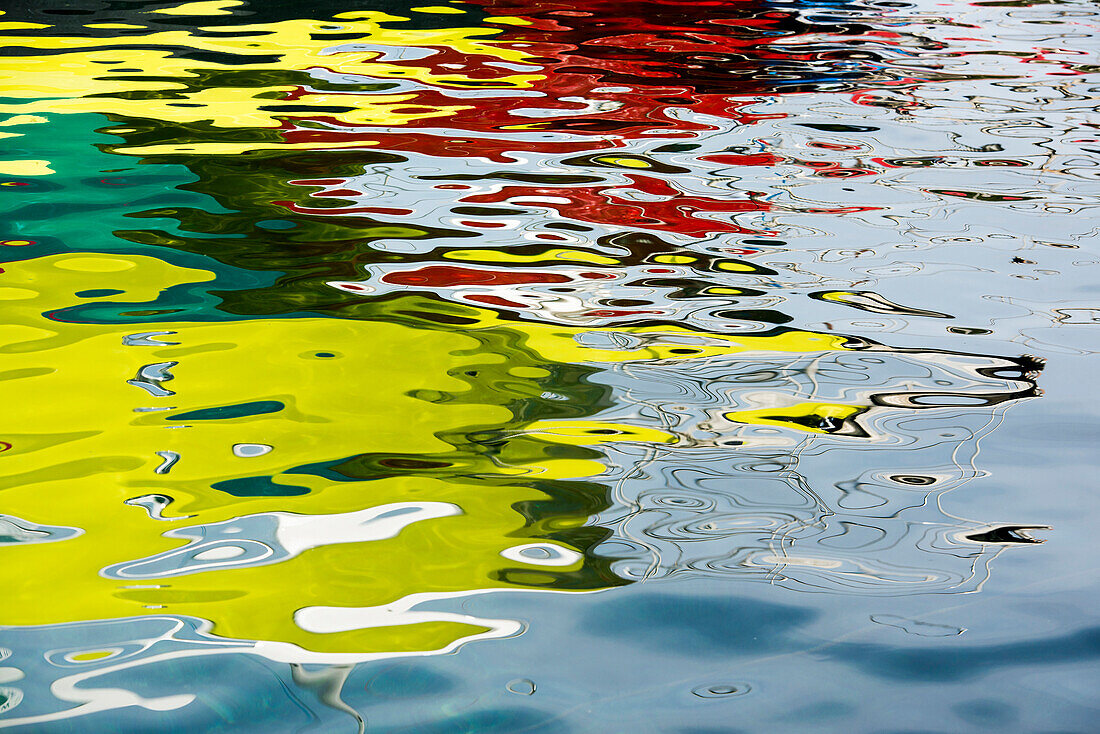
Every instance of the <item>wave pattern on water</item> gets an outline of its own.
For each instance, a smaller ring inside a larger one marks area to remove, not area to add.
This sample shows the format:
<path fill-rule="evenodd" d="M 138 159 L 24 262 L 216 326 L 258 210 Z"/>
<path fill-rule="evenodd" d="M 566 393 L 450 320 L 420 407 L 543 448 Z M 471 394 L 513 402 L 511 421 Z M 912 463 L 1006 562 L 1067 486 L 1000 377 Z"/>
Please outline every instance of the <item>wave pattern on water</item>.
<path fill-rule="evenodd" d="M 445 4 L 262 1 L 108 3 L 86 0 L 9 9 L 0 14 L 0 186 L 0 295 L 9 316 L 0 328 L 2 573 L 0 727 L 82 726 L 89 731 L 170 720 L 189 730 L 222 731 L 239 719 L 323 731 L 369 729 L 378 703 L 348 682 L 380 662 L 511 644 L 550 619 L 507 612 L 509 594 L 557 600 L 650 583 L 699 582 L 719 591 L 753 580 L 787 591 L 878 599 L 981 591 L 1000 553 L 1034 553 L 1053 530 L 1043 517 L 961 516 L 944 499 L 998 478 L 979 445 L 1038 397 L 1045 362 L 1100 352 L 1100 310 L 1087 294 L 1095 227 L 1085 219 L 1097 177 L 1090 11 L 1082 2 L 897 2 L 453 0 Z M 492 701 L 468 716 L 444 708 L 390 730 L 568 730 L 574 699 L 555 714 Z M 685 687 L 691 700 L 751 702 L 768 689 L 740 675 Z M 830 641 L 831 657 L 868 658 L 855 668 L 898 672 L 906 654 L 865 643 Z M 965 629 L 877 612 L 871 625 L 948 641 Z M 501 685 L 502 694 L 537 702 L 547 689 L 531 674 Z M 628 610 L 638 635 L 663 606 L 646 600 Z M 404 688 L 446 694 L 448 684 L 415 675 Z"/>

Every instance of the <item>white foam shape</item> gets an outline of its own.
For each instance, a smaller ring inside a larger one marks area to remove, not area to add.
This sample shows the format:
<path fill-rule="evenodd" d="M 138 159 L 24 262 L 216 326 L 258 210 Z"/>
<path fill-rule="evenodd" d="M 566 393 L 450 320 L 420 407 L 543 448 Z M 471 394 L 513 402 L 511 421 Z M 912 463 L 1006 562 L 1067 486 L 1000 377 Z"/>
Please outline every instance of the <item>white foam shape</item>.
<path fill-rule="evenodd" d="M 140 571 L 136 574 L 127 571 L 135 565 L 155 561 L 162 562 L 177 557 L 189 558 L 184 565 L 175 570 L 161 569 L 155 577 L 181 576 L 212 570 L 222 570 L 236 566 L 254 566 L 266 562 L 280 562 L 294 557 L 309 549 L 326 545 L 372 541 L 396 537 L 406 526 L 419 521 L 463 514 L 461 508 L 453 504 L 436 502 L 418 503 L 407 502 L 389 504 L 347 513 L 315 515 L 304 515 L 280 512 L 262 513 L 245 517 L 267 517 L 276 521 L 275 540 L 286 552 L 280 555 L 269 545 L 270 539 L 241 538 L 195 553 L 196 548 L 218 541 L 217 535 L 210 537 L 208 527 L 201 525 L 177 529 L 176 533 L 200 529 L 200 537 L 186 545 L 163 554 L 109 567 L 103 571 L 108 577 L 129 578 L 152 577 Z M 246 554 L 249 546 L 261 548 L 259 555 L 241 562 L 222 563 Z M 239 533 L 240 529 L 232 526 L 219 530 L 225 534 Z"/>
<path fill-rule="evenodd" d="M 336 653 L 316 653 L 290 643 L 258 640 L 254 649 L 256 653 L 276 662 L 307 664 L 335 664 L 354 663 L 398 657 L 410 657 L 446 654 L 452 652 L 468 642 L 514 636 L 522 632 L 524 625 L 517 620 L 484 618 L 458 613 L 412 609 L 418 605 L 426 602 L 460 598 L 498 591 L 502 589 L 480 589 L 464 591 L 435 593 L 429 592 L 414 593 L 385 605 L 362 607 L 315 606 L 299 609 L 294 616 L 295 624 L 305 631 L 322 634 L 344 632 L 361 629 L 407 625 L 429 622 L 448 622 L 489 629 L 457 639 L 440 649 L 412 652 Z"/>
<path fill-rule="evenodd" d="M 549 196 L 521 196 L 519 197 L 513 197 L 509 199 L 509 203 L 522 204 L 530 203 L 537 204 L 541 203 L 554 204 L 574 204 L 572 200 L 563 197 Z"/>
<path fill-rule="evenodd" d="M 348 52 L 359 53 L 374 53 L 379 55 L 373 61 L 387 62 L 419 60 L 439 53 L 434 49 L 409 46 L 388 46 L 359 42 L 355 43 L 339 44 L 323 49 L 319 55 L 325 56 Z M 311 76 L 327 81 L 333 80 L 346 82 L 346 77 L 342 75 L 337 75 L 326 69 L 313 67 L 308 70 Z M 357 79 L 372 81 L 370 77 L 352 77 Z"/>
<path fill-rule="evenodd" d="M 583 558 L 582 554 L 574 550 L 548 543 L 531 543 L 511 547 L 500 552 L 501 557 L 517 562 L 534 565 L 555 567 L 572 565 L 579 561 Z"/>
<path fill-rule="evenodd" d="M 437 502 L 415 503 L 407 502 L 389 504 L 348 513 L 321 515 L 301 515 L 277 512 L 270 514 L 278 519 L 276 538 L 292 558 L 308 549 L 325 545 L 381 540 L 395 537 L 408 525 L 419 521 L 463 514 L 461 508 L 454 504 Z"/>
<path fill-rule="evenodd" d="M 153 576 L 142 573 L 134 574 L 128 572 L 127 567 L 137 563 L 147 562 L 151 560 L 163 561 L 169 559 L 179 557 L 187 557 L 198 543 L 194 542 L 175 550 L 167 553 L 104 569 L 101 574 L 109 570 L 115 575 L 107 575 L 108 578 L 166 578 L 172 576 L 188 575 L 208 570 L 220 570 L 227 567 L 217 561 L 227 559 L 223 557 L 197 565 L 184 565 L 177 569 L 171 570 L 164 570 Z M 249 565 L 257 565 L 261 562 L 274 556 L 275 552 L 270 546 L 263 542 L 250 539 L 241 540 L 241 545 L 259 546 L 262 550 L 259 555 L 248 560 Z M 197 559 L 205 553 L 212 552 L 214 548 L 209 551 L 201 552 L 192 557 L 192 560 Z M 234 558 L 240 554 L 234 554 Z"/>
<path fill-rule="evenodd" d="M 240 546 L 224 545 L 198 553 L 193 556 L 193 560 L 221 560 L 233 558 L 243 555 L 248 552 Z"/>
<path fill-rule="evenodd" d="M 264 455 L 271 452 L 274 448 L 270 445 L 265 444 L 243 443 L 239 443 L 232 446 L 232 451 L 235 456 L 243 458 L 250 458 Z"/>
<path fill-rule="evenodd" d="M 448 592 L 422 592 L 410 594 L 388 604 L 368 607 L 345 607 L 315 606 L 299 609 L 294 616 L 295 623 L 304 630 L 323 634 L 377 627 L 394 626 L 427 622 L 453 622 L 487 628 L 487 630 L 460 638 L 439 649 L 422 651 L 335 653 L 310 651 L 291 643 L 259 640 L 250 651 L 274 662 L 285 663 L 342 665 L 396 658 L 422 657 L 449 654 L 470 642 L 516 636 L 524 630 L 524 624 L 516 620 L 482 618 L 469 615 L 445 612 L 414 610 L 415 606 L 429 602 L 459 599 L 486 594 L 601 594 L 605 589 L 574 591 L 546 589 L 491 588 Z"/>
<path fill-rule="evenodd" d="M 7 683 L 12 683 L 20 680 L 24 677 L 24 673 L 21 669 L 14 667 L 0 667 L 0 684 Z"/>
<path fill-rule="evenodd" d="M 129 346 L 169 346 L 178 345 L 180 342 L 171 342 L 156 339 L 153 337 L 171 335 L 178 333 L 173 331 L 148 331 L 123 336 L 123 344 Z"/>

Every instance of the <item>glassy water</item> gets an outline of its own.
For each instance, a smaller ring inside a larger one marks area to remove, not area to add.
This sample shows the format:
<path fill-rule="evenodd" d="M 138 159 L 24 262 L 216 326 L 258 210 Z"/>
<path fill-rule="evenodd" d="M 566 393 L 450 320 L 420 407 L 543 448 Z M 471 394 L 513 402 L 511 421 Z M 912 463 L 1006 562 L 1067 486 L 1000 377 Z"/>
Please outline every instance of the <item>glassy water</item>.
<path fill-rule="evenodd" d="M 1082 0 L 775 2 L 728 0 L 463 2 L 46 0 L 7 6 L 1 18 L 0 167 L 3 433 L 0 437 L 0 726 L 38 732 L 863 732 L 1096 732 L 1100 718 L 1098 595 L 1092 355 L 1100 349 L 1094 197 L 1097 159 L 1095 10 Z"/>

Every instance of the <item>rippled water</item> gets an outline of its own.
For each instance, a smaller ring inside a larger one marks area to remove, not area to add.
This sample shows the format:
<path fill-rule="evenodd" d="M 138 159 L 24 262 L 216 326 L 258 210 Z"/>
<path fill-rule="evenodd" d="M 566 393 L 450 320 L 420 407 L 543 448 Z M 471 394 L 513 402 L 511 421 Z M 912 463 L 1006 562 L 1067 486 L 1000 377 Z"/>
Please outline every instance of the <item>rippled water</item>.
<path fill-rule="evenodd" d="M 0 196 L 2 433 L 0 437 L 0 726 L 39 732 L 853 732 L 1096 732 L 1100 703 L 1095 445 L 1091 356 L 1100 350 L 1093 201 L 1098 162 L 1095 10 L 1081 0 L 791 2 L 651 0 L 376 2 L 42 0 L 0 15 Z"/>

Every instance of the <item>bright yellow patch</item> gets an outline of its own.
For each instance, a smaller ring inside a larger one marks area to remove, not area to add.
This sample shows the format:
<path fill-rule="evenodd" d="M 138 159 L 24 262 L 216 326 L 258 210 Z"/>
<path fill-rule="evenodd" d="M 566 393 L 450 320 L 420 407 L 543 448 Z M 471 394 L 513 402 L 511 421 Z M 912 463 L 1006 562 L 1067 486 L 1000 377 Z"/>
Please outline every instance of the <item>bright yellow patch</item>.
<path fill-rule="evenodd" d="M 754 272 L 758 269 L 748 264 L 729 261 L 716 263 L 716 267 L 719 269 L 734 272 Z"/>
<path fill-rule="evenodd" d="M 567 262 L 579 262 L 597 265 L 615 265 L 620 263 L 617 259 L 585 251 L 566 249 L 550 249 L 538 254 L 524 255 L 504 250 L 452 250 L 443 254 L 446 259 L 480 262 L 532 263 L 559 260 Z"/>
<path fill-rule="evenodd" d="M 532 25 L 532 22 L 523 18 L 507 16 L 491 16 L 484 18 L 485 22 L 509 25 L 523 26 Z"/>
<path fill-rule="evenodd" d="M 112 651 L 91 651 L 93 652 L 88 652 L 72 654 L 68 656 L 68 660 L 75 662 L 87 662 L 102 659 L 116 654 Z"/>
<path fill-rule="evenodd" d="M 414 7 L 410 8 L 410 11 L 433 14 L 463 14 L 465 11 L 459 8 L 444 6 L 422 6 L 420 7 Z"/>
<path fill-rule="evenodd" d="M 0 301 L 23 300 L 30 298 L 34 298 L 38 296 L 38 292 L 33 290 L 22 288 L 0 287 Z"/>
<path fill-rule="evenodd" d="M 52 27 L 52 26 L 45 24 L 22 22 L 0 22 L 0 31 L 7 30 L 42 29 Z"/>
<path fill-rule="evenodd" d="M 44 160 L 18 160 L 14 161 L 0 161 L 0 175 L 29 176 L 37 176 L 48 175 L 56 172 L 49 167 L 51 162 Z"/>
<path fill-rule="evenodd" d="M 617 157 L 605 156 L 594 159 L 598 162 L 621 167 L 640 169 L 652 168 L 651 164 L 644 160 L 635 158 Z"/>
<path fill-rule="evenodd" d="M 380 94 L 362 91 L 304 93 L 294 101 L 291 110 L 280 110 L 279 99 L 271 99 L 269 92 L 299 92 L 311 69 L 324 68 L 336 74 L 378 79 L 409 79 L 423 85 L 467 89 L 486 80 L 439 69 L 431 59 L 439 48 L 451 48 L 466 56 L 487 57 L 510 63 L 526 63 L 529 54 L 489 40 L 501 30 L 483 27 L 424 29 L 390 29 L 382 24 L 403 18 L 375 10 L 340 14 L 343 23 L 336 32 L 328 22 L 304 19 L 220 27 L 248 34 L 241 37 L 197 35 L 182 29 L 96 39 L 92 49 L 87 38 L 31 34 L 5 36 L 8 47 L 32 49 L 29 54 L 0 56 L 0 95 L 14 100 L 0 105 L 0 113 L 100 113 L 184 123 L 207 123 L 216 128 L 271 130 L 272 137 L 249 142 L 201 141 L 201 146 L 161 144 L 128 149 L 123 145 L 114 150 L 142 154 L 197 152 L 229 155 L 278 147 L 284 120 L 330 116 L 345 124 L 388 128 L 431 117 L 447 117 L 470 107 L 462 104 L 421 105 L 409 94 Z M 430 51 L 424 61 L 381 61 L 377 50 L 339 50 L 346 42 L 328 36 L 335 33 L 360 35 L 371 46 L 395 49 L 420 48 Z M 171 14 L 227 14 L 236 1 L 191 3 L 151 12 Z M 273 73 L 271 55 L 279 58 L 274 70 L 287 80 L 284 85 L 274 81 L 261 87 L 234 84 L 231 80 L 249 72 Z M 545 76 L 501 71 L 492 81 L 499 87 L 530 88 Z M 214 55 L 233 54 L 240 63 L 228 64 L 182 57 L 180 47 Z M 293 147 L 324 149 L 350 146 L 346 141 L 317 139 Z M 220 86 L 196 83 L 200 75 L 229 72 Z M 119 66 L 143 70 L 116 75 L 109 70 Z M 360 140 L 354 147 L 374 144 Z M 332 113 L 331 107 L 347 109 Z"/>
<path fill-rule="evenodd" d="M 35 115 L 17 115 L 0 121 L 0 126 L 6 126 L 28 124 L 38 124 L 47 122 L 47 118 Z"/>
<path fill-rule="evenodd" d="M 132 269 L 137 266 L 133 261 L 120 258 L 100 256 L 84 256 L 72 257 L 63 255 L 56 257 L 41 260 L 38 262 L 50 262 L 54 267 L 64 270 L 87 272 L 119 272 Z"/>
<path fill-rule="evenodd" d="M 243 5 L 242 0 L 208 0 L 197 2 L 189 2 L 175 7 L 155 10 L 149 12 L 168 15 L 187 16 L 228 15 L 233 14 L 227 9 Z"/>

